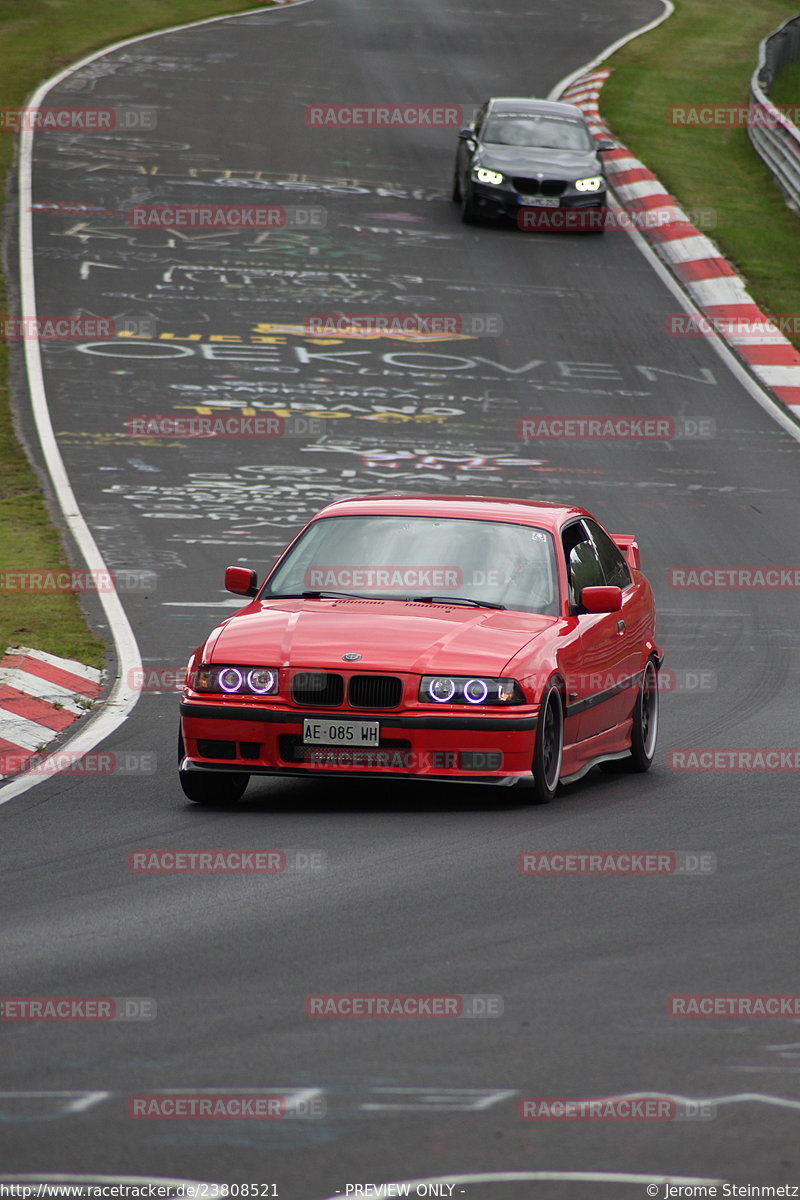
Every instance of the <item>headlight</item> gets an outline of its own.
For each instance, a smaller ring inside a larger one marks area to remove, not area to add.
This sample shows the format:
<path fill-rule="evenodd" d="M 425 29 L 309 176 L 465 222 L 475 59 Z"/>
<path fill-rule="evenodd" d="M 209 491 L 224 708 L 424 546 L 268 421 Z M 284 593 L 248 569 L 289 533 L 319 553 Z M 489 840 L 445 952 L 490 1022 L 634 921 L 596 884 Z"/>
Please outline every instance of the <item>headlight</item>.
<path fill-rule="evenodd" d="M 419 688 L 418 699 L 423 702 L 444 704 L 497 705 L 524 703 L 525 698 L 519 685 L 514 679 L 508 678 L 476 677 L 454 677 L 437 675 L 423 677 Z"/>
<path fill-rule="evenodd" d="M 478 182 L 495 185 L 500 185 L 503 181 L 504 177 L 502 173 L 481 167 L 474 168 L 473 176 Z"/>
<path fill-rule="evenodd" d="M 189 679 L 189 687 L 196 692 L 265 696 L 278 693 L 279 673 L 277 668 L 241 666 L 230 666 L 202 665 L 192 672 Z"/>
<path fill-rule="evenodd" d="M 575 181 L 575 188 L 580 192 L 594 192 L 598 191 L 602 188 L 604 181 L 603 176 L 593 176 Z"/>

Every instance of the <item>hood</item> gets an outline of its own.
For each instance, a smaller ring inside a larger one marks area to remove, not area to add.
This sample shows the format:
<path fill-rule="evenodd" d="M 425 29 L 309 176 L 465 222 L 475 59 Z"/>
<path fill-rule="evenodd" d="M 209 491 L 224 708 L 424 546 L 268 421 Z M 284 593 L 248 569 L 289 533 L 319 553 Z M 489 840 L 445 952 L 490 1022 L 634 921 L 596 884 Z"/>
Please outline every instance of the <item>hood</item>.
<path fill-rule="evenodd" d="M 530 175 L 541 174 L 546 176 L 561 175 L 568 178 L 578 178 L 604 173 L 602 164 L 593 150 L 577 151 L 494 145 L 482 145 L 474 156 L 473 164 L 513 175 Z"/>
<path fill-rule="evenodd" d="M 502 675 L 505 665 L 532 639 L 557 623 L 557 618 L 525 613 L 387 600 L 285 600 L 251 604 L 212 632 L 203 649 L 204 662 L 314 669 L 394 672 Z M 357 663 L 343 662 L 343 654 L 356 651 L 363 656 Z"/>

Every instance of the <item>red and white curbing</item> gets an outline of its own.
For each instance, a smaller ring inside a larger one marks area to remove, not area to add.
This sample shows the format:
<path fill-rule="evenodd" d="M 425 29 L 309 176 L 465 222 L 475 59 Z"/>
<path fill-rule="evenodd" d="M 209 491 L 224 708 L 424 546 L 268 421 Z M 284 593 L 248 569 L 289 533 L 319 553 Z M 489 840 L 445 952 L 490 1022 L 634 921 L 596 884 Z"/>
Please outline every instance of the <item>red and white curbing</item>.
<path fill-rule="evenodd" d="M 99 670 L 37 650 L 21 647 L 9 648 L 0 662 L 0 778 L 17 773 L 56 736 L 71 725 L 90 708 L 101 692 L 102 674 Z"/>
<path fill-rule="evenodd" d="M 690 222 L 676 199 L 661 185 L 656 176 L 617 141 L 618 149 L 603 153 L 609 182 L 642 235 L 655 248 L 712 327 L 759 381 L 796 419 L 800 419 L 800 353 L 760 309 L 729 262 L 720 253 L 718 248 Z M 598 96 L 611 71 L 603 69 L 589 72 L 570 83 L 559 98 L 565 102 L 576 104 L 584 111 L 595 138 L 614 137 L 599 115 Z"/>

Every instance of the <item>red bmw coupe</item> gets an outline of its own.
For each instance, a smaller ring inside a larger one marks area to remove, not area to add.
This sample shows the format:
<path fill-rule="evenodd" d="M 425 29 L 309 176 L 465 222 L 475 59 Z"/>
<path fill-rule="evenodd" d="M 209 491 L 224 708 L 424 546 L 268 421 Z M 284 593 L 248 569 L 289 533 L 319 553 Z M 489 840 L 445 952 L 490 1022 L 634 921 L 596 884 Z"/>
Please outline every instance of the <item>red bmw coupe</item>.
<path fill-rule="evenodd" d="M 658 672 L 664 655 L 656 640 L 656 617 L 651 587 L 639 569 L 638 545 L 632 535 L 609 535 L 586 510 L 557 504 L 465 496 L 400 495 L 344 500 L 325 507 L 292 541 L 260 587 L 254 570 L 229 566 L 225 574 L 226 589 L 249 599 L 245 606 L 216 627 L 188 662 L 180 708 L 179 777 L 185 796 L 200 804 L 225 804 L 240 799 L 251 775 L 375 777 L 498 784 L 524 783 L 534 803 L 551 800 L 559 784 L 574 782 L 595 765 L 623 759 L 635 771 L 647 771 L 654 758 L 658 720 Z"/>

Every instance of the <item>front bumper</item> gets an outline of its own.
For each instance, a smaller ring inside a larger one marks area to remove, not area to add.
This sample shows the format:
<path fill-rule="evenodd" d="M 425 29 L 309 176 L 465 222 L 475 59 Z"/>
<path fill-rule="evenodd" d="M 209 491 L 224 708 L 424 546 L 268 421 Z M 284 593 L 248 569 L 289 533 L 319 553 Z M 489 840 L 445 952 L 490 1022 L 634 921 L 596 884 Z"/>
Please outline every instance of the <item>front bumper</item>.
<path fill-rule="evenodd" d="M 244 772 L 249 774 L 311 776 L 315 774 L 380 775 L 462 781 L 499 782 L 506 779 L 530 777 L 537 718 L 536 710 L 522 705 L 504 714 L 445 714 L 405 710 L 397 712 L 336 710 L 323 712 L 256 705 L 184 700 L 180 705 L 181 725 L 185 756 L 180 770 Z M 303 720 L 378 721 L 380 729 L 380 744 L 370 747 L 309 745 L 303 743 Z"/>
<path fill-rule="evenodd" d="M 518 219 L 521 213 L 532 212 L 542 217 L 542 228 L 547 228 L 547 214 L 560 214 L 561 225 L 557 216 L 551 223 L 551 228 L 570 228 L 570 220 L 574 230 L 579 231 L 583 223 L 587 229 L 598 228 L 598 222 L 605 214 L 607 203 L 607 194 L 605 189 L 598 192 L 580 194 L 568 191 L 558 198 L 558 207 L 532 204 L 520 204 L 519 193 L 512 187 L 504 185 L 499 186 L 484 184 L 471 180 L 468 185 L 469 200 L 476 215 L 495 218 L 506 217 L 522 225 Z M 565 220 L 566 214 L 570 214 L 569 219 Z"/>

